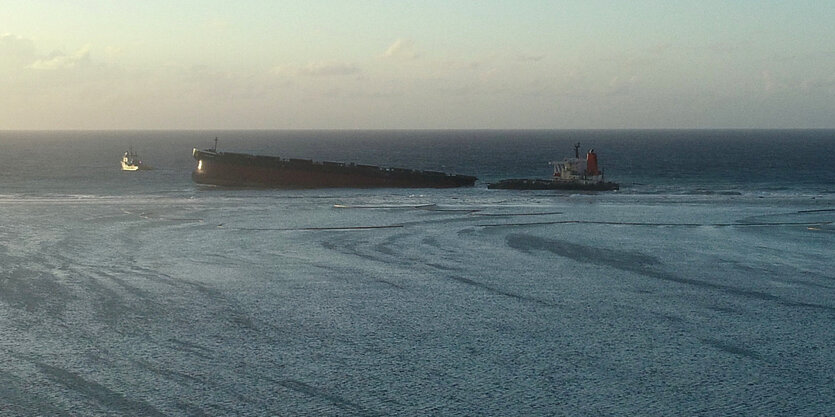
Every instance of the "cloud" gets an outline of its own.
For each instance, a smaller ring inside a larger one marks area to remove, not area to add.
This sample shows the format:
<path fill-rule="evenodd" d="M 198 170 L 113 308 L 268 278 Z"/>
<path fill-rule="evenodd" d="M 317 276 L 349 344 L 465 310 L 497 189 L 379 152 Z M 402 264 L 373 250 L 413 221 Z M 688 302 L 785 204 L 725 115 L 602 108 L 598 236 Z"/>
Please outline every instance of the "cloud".
<path fill-rule="evenodd" d="M 476 71 L 480 69 L 485 66 L 485 63 L 477 60 L 447 60 L 439 63 L 439 65 L 445 69 L 451 70 L 462 71 Z"/>
<path fill-rule="evenodd" d="M 805 79 L 801 82 L 799 87 L 802 92 L 807 93 L 822 93 L 835 94 L 835 76 L 831 76 L 827 77 L 816 77 Z"/>
<path fill-rule="evenodd" d="M 637 81 L 637 77 L 633 75 L 628 78 L 624 79 L 623 77 L 617 76 L 612 77 L 609 82 L 608 86 L 603 93 L 608 96 L 628 95 L 628 94 L 632 93 Z"/>
<path fill-rule="evenodd" d="M 0 56 L 7 57 L 23 57 L 27 58 L 35 55 L 35 50 L 34 43 L 30 40 L 8 33 L 0 34 Z"/>
<path fill-rule="evenodd" d="M 813 94 L 835 94 L 835 75 L 825 75 L 809 76 L 804 78 L 800 78 L 781 73 L 774 73 L 770 70 L 762 70 L 757 78 L 759 82 L 759 90 L 767 95 L 774 94 L 794 94 L 794 93 L 806 95 Z"/>
<path fill-rule="evenodd" d="M 765 93 L 773 93 L 784 90 L 786 86 L 784 82 L 776 77 L 768 70 L 762 70 L 760 77 L 762 89 Z"/>
<path fill-rule="evenodd" d="M 47 71 L 65 69 L 71 69 L 83 66 L 90 67 L 92 62 L 90 56 L 91 47 L 87 45 L 70 54 L 57 51 L 47 55 L 37 54 L 33 40 L 10 34 L 1 34 L 0 39 L 0 66 L 17 71 L 32 70 Z"/>
<path fill-rule="evenodd" d="M 310 63 L 306 66 L 300 69 L 300 74 L 310 76 L 321 77 L 340 76 L 344 76 L 356 74 L 360 72 L 360 69 L 355 65 L 350 63 L 330 62 L 319 62 L 317 63 Z"/>
<path fill-rule="evenodd" d="M 73 54 L 67 55 L 60 53 L 55 53 L 50 57 L 43 59 L 39 59 L 33 62 L 30 66 L 30 68 L 38 70 L 47 70 L 70 69 L 90 63 L 90 47 L 89 45 L 82 48 Z"/>
<path fill-rule="evenodd" d="M 724 42 L 715 42 L 706 46 L 706 49 L 710 52 L 715 54 L 726 55 L 730 55 L 738 53 L 744 49 L 743 45 L 738 43 Z"/>
<path fill-rule="evenodd" d="M 538 62 L 544 59 L 546 55 L 535 55 L 522 53 L 518 53 L 516 57 L 516 60 L 520 62 Z"/>
<path fill-rule="evenodd" d="M 668 43 L 662 43 L 656 44 L 648 48 L 647 51 L 650 55 L 657 56 L 665 55 L 674 52 L 676 48 L 672 43 L 666 42 Z"/>
<path fill-rule="evenodd" d="M 384 52 L 383 57 L 387 58 L 408 60 L 417 58 L 419 55 L 416 51 L 413 40 L 398 39 Z"/>
<path fill-rule="evenodd" d="M 0 34 L 0 69 L 8 69 L 15 70 L 23 68 L 30 64 L 36 59 L 36 53 L 33 41 L 7 33 L 8 34 Z"/>

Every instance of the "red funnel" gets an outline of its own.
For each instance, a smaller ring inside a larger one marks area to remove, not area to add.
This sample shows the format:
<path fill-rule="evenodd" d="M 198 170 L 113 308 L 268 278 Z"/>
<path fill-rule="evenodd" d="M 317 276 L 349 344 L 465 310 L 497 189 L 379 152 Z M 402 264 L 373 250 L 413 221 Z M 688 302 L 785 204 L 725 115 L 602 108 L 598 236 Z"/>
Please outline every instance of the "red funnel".
<path fill-rule="evenodd" d="M 599 174 L 597 156 L 594 150 L 590 150 L 587 155 L 587 174 L 593 176 Z"/>

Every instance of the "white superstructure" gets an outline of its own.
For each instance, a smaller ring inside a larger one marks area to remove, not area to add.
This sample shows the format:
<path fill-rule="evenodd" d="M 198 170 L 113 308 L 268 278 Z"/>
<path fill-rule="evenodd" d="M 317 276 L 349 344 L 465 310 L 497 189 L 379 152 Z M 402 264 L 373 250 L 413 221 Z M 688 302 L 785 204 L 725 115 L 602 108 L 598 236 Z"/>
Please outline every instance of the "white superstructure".
<path fill-rule="evenodd" d="M 550 163 L 554 166 L 554 180 L 561 182 L 599 183 L 604 181 L 603 175 L 603 171 L 599 169 L 597 156 L 593 149 L 589 150 L 584 160 L 579 157 L 579 142 L 575 146 L 575 158 L 567 158 L 561 161 L 554 161 Z"/>

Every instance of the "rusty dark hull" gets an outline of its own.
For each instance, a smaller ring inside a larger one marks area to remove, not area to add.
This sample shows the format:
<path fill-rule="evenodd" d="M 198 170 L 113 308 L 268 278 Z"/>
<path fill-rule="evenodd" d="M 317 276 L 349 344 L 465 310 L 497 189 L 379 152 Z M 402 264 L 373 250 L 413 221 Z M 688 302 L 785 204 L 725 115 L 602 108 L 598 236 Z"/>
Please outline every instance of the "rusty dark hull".
<path fill-rule="evenodd" d="M 526 190 L 559 190 L 582 191 L 611 191 L 619 189 L 619 184 L 611 182 L 594 182 L 572 181 L 565 181 L 538 179 L 507 179 L 498 182 L 488 184 L 488 189 L 503 189 Z"/>
<path fill-rule="evenodd" d="M 194 149 L 193 156 L 198 162 L 198 167 L 192 173 L 192 181 L 201 184 L 235 187 L 291 188 L 447 188 L 472 186 L 477 179 L 471 176 L 447 174 L 442 172 L 391 168 L 357 164 L 297 159 L 285 159 L 273 156 L 265 156 Z"/>

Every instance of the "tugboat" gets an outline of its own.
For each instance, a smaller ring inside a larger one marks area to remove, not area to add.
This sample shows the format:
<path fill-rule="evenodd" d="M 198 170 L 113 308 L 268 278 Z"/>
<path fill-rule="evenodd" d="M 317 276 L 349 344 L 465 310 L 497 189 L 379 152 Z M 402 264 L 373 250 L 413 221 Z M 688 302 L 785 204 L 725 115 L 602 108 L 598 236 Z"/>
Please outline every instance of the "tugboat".
<path fill-rule="evenodd" d="M 287 188 L 446 188 L 473 186 L 476 177 L 463 175 L 449 174 L 443 172 L 384 167 L 351 163 L 320 161 L 217 151 L 217 138 L 213 148 L 201 150 L 194 147 L 192 155 L 198 164 L 192 174 L 193 181 L 199 184 L 234 187 Z"/>
<path fill-rule="evenodd" d="M 151 168 L 146 165 L 139 159 L 138 154 L 133 151 L 132 147 L 124 153 L 121 162 L 121 167 L 123 171 L 128 171 L 147 170 Z"/>
<path fill-rule="evenodd" d="M 603 171 L 599 168 L 597 156 L 593 149 L 589 150 L 585 159 L 581 159 L 579 153 L 580 143 L 574 144 L 575 158 L 567 158 L 562 161 L 554 161 L 550 163 L 554 168 L 553 179 L 507 179 L 488 184 L 488 189 L 548 190 L 608 191 L 619 190 L 619 184 L 612 182 L 606 182 Z"/>

